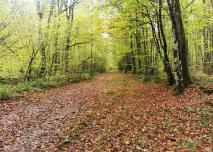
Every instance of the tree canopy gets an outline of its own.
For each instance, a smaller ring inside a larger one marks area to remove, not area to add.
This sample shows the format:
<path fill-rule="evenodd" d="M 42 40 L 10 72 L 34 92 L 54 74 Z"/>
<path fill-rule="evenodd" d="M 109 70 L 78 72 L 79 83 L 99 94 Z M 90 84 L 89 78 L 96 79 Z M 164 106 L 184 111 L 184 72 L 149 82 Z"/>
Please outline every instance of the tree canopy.
<path fill-rule="evenodd" d="M 98 72 L 103 72 L 107 70 L 119 70 L 136 74 L 144 81 L 149 81 L 152 79 L 157 79 L 163 76 L 167 80 L 170 85 L 176 84 L 176 93 L 182 92 L 183 88 L 191 83 L 191 79 L 190 72 L 194 71 L 208 74 L 212 74 L 213 70 L 213 65 L 212 61 L 213 55 L 213 10 L 213 4 L 211 0 L 115 0 L 109 0 L 105 1 L 101 0 L 34 0 L 1 0 L 0 23 L 0 76 L 3 78 L 15 78 L 27 80 L 58 75 L 66 75 L 66 73 L 87 73 L 91 75 Z"/>

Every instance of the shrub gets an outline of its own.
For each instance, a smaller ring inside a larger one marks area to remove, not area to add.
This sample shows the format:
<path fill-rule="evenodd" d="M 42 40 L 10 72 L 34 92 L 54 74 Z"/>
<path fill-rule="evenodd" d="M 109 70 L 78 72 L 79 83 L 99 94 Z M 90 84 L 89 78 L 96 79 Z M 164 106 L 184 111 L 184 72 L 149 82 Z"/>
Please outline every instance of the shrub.
<path fill-rule="evenodd" d="M 28 82 L 22 82 L 24 83 L 19 83 L 16 87 L 15 85 L 15 89 L 18 93 L 22 93 L 22 92 L 31 90 L 32 88 L 31 84 Z"/>
<path fill-rule="evenodd" d="M 197 144 L 196 141 L 195 141 L 192 139 L 188 139 L 185 144 L 187 148 L 191 148 L 189 149 L 195 150 L 197 148 Z"/>
<path fill-rule="evenodd" d="M 140 136 L 138 140 L 138 147 L 139 145 L 142 149 L 146 144 L 146 143 L 143 136 Z"/>
<path fill-rule="evenodd" d="M 23 92 L 32 90 L 36 90 L 52 88 L 58 87 L 69 83 L 74 83 L 89 79 L 90 78 L 90 74 L 86 73 L 76 74 L 72 73 L 72 74 L 63 75 L 59 75 L 48 77 L 41 79 L 35 79 L 30 81 L 20 82 L 16 84 L 10 85 L 12 84 L 1 84 L 0 82 L 0 100 L 7 100 L 15 98 L 20 96 Z"/>
<path fill-rule="evenodd" d="M 2 89 L 4 90 L 0 89 L 0 102 L 6 100 L 8 100 L 13 99 L 19 96 L 13 89 L 4 89 L 6 90 Z"/>
<path fill-rule="evenodd" d="M 6 91 L 2 91 L 4 90 L 0 91 L 0 100 L 7 100 L 11 99 L 11 95 Z"/>

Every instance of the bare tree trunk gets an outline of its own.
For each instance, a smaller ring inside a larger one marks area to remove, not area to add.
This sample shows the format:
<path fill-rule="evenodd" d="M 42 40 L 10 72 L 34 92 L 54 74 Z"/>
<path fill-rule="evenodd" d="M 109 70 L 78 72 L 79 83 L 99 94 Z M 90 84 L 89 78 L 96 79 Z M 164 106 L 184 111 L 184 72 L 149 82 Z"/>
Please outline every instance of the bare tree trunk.
<path fill-rule="evenodd" d="M 165 37 L 163 24 L 162 17 L 162 0 L 159 0 L 159 10 L 158 14 L 159 12 L 158 16 L 159 20 L 158 25 L 159 23 L 159 28 L 160 34 L 159 34 L 162 39 L 162 45 L 164 57 L 163 61 L 164 65 L 164 68 L 167 75 L 167 80 L 169 84 L 169 85 L 173 85 L 175 82 L 174 76 L 172 72 L 172 70 L 169 59 L 168 55 L 167 44 L 166 37 Z"/>

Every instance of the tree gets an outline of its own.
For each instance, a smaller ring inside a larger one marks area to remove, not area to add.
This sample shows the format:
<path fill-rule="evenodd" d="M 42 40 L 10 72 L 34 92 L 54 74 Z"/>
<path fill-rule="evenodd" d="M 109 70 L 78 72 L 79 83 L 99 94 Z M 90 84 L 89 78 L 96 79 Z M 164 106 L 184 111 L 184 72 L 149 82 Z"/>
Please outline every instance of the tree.
<path fill-rule="evenodd" d="M 212 27 L 213 29 L 213 24 L 209 23 L 207 23 L 203 29 L 203 33 L 204 49 L 204 63 L 203 68 L 205 73 L 209 74 L 213 73 L 213 61 L 212 63 L 213 57 L 213 31 Z M 204 6 L 205 4 L 204 8 L 204 12 L 206 11 L 210 12 L 208 14 L 211 18 L 213 15 L 213 1 L 209 2 L 209 5 L 207 1 L 206 3 L 206 0 L 203 0 Z"/>
<path fill-rule="evenodd" d="M 39 34 L 40 46 L 41 62 L 40 76 L 43 77 L 45 76 L 46 72 L 46 47 L 44 34 L 42 28 L 43 23 L 44 11 L 45 8 L 44 3 L 42 0 L 37 0 L 37 12 L 39 19 Z"/>
<path fill-rule="evenodd" d="M 65 72 L 68 72 L 69 70 L 69 53 L 70 49 L 71 37 L 71 30 L 73 25 L 74 15 L 74 9 L 77 5 L 79 2 L 78 0 L 74 0 L 68 1 L 70 0 L 65 0 L 64 4 L 65 6 L 66 15 L 67 25 L 67 32 L 66 41 L 65 54 L 64 52 L 65 58 L 64 56 L 65 60 L 64 58 L 65 62 Z"/>
<path fill-rule="evenodd" d="M 179 0 L 167 0 L 168 5 L 169 9 L 170 17 L 172 24 L 172 28 L 174 44 L 174 63 L 176 67 L 175 66 L 176 83 L 175 94 L 180 94 L 186 86 L 188 86 L 191 82 L 191 80 L 188 69 L 188 45 L 186 39 L 185 34 L 182 17 L 181 12 L 180 4 Z"/>
<path fill-rule="evenodd" d="M 175 82 L 174 76 L 172 72 L 172 67 L 171 69 L 170 61 L 168 55 L 167 41 L 165 35 L 163 23 L 162 16 L 162 10 L 163 4 L 162 0 L 159 0 L 159 4 L 158 19 L 158 24 L 159 30 L 158 28 L 159 34 L 161 37 L 161 39 L 159 39 L 163 42 L 161 42 L 161 46 L 163 50 L 164 57 L 163 61 L 164 65 L 164 69 L 167 75 L 167 80 L 169 84 L 169 85 L 173 85 Z"/>

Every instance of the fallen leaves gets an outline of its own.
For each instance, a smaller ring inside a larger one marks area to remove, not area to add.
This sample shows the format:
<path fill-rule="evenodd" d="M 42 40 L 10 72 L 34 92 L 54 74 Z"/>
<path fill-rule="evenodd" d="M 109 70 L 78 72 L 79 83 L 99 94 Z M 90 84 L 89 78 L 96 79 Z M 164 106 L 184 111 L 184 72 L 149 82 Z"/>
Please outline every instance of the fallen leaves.
<path fill-rule="evenodd" d="M 192 86 L 187 89 L 184 94 L 178 97 L 172 96 L 172 89 L 165 85 L 150 84 L 144 85 L 131 77 L 132 76 L 116 73 L 101 75 L 90 81 L 84 82 L 46 91 L 47 92 L 37 94 L 31 93 L 20 102 L 13 102 L 1 105 L 0 110 L 0 150 L 16 149 L 21 150 L 25 145 L 29 145 L 24 150 L 32 149 L 31 143 L 37 143 L 33 150 L 42 151 L 56 151 L 60 148 L 63 151 L 151 151 L 188 151 L 193 150 L 201 152 L 208 152 L 212 151 L 213 120 L 212 115 L 213 114 L 211 100 L 213 96 L 204 94 L 200 90 L 198 86 Z"/>

